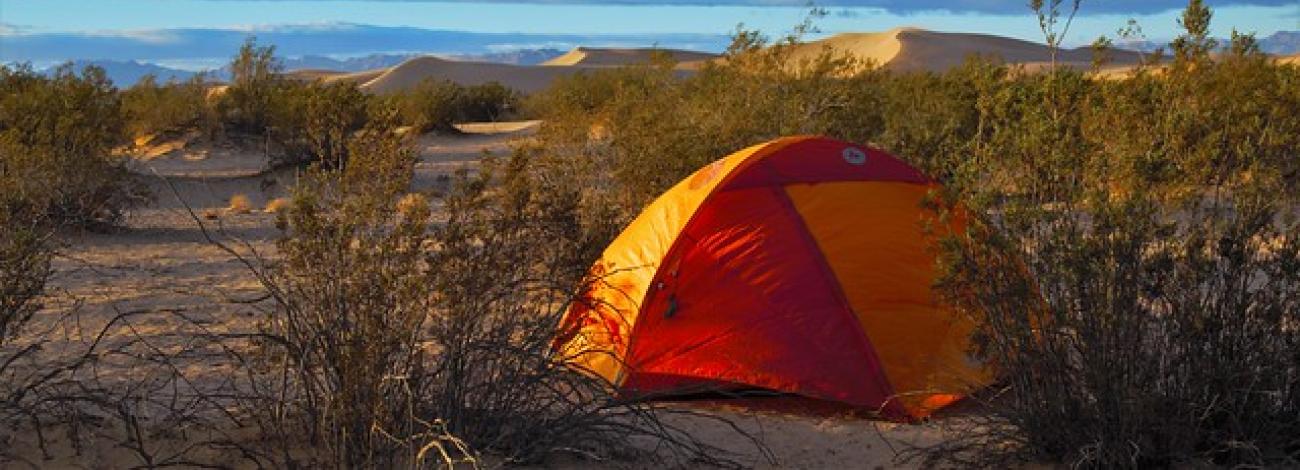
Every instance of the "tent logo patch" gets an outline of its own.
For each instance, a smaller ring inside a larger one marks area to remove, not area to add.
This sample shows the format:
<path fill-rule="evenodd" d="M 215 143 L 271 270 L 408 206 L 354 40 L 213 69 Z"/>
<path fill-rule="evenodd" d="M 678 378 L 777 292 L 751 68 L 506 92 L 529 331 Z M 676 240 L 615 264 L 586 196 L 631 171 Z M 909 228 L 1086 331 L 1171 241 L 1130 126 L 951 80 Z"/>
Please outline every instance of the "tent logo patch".
<path fill-rule="evenodd" d="M 852 147 L 846 147 L 842 152 L 842 156 L 845 161 L 850 164 L 859 166 L 864 164 L 867 158 L 867 156 L 865 152 L 859 149 Z"/>

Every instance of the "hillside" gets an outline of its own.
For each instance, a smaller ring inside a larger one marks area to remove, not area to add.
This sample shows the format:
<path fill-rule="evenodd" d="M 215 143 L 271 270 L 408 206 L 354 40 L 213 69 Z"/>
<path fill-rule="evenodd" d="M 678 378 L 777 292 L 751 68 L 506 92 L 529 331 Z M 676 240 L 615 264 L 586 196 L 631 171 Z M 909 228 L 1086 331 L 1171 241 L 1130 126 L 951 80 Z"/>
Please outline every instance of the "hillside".
<path fill-rule="evenodd" d="M 541 63 L 544 66 L 573 66 L 577 65 L 590 66 L 624 66 L 651 62 L 656 53 L 667 54 L 670 58 L 679 63 L 710 60 L 717 58 L 717 54 L 703 52 L 683 50 L 650 48 L 605 48 L 577 47 L 562 55 Z"/>
<path fill-rule="evenodd" d="M 1036 65 L 1051 62 L 1049 50 L 1045 45 L 1022 40 L 983 34 L 938 32 L 912 28 L 897 28 L 885 32 L 873 33 L 845 33 L 795 46 L 792 56 L 796 61 L 811 59 L 828 48 L 889 69 L 901 71 L 942 71 L 962 64 L 969 56 L 976 55 L 993 58 L 1009 63 Z M 1057 56 L 1058 64 L 1079 67 L 1091 66 L 1092 52 L 1089 48 L 1062 49 Z M 1123 65 L 1136 63 L 1139 56 L 1134 52 L 1117 50 L 1111 53 L 1111 65 Z"/>
<path fill-rule="evenodd" d="M 427 78 L 449 80 L 456 83 L 469 86 L 497 82 L 514 89 L 527 93 L 538 91 L 546 87 L 558 77 L 570 75 L 586 68 L 581 66 L 564 67 L 525 66 L 494 63 L 453 61 L 430 56 L 424 56 L 411 59 L 395 67 L 383 71 L 373 78 L 363 83 L 360 87 L 365 91 L 381 94 L 397 92 L 412 87 Z"/>

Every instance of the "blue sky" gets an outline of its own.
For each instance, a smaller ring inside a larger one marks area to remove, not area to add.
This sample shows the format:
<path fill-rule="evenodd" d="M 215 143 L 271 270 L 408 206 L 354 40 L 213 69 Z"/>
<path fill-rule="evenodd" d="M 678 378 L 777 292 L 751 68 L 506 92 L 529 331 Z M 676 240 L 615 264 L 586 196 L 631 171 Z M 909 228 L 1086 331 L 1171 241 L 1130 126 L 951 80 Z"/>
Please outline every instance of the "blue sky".
<path fill-rule="evenodd" d="M 800 21 L 805 11 L 804 0 L 525 0 L 521 2 L 321 0 L 0 0 L 0 49 L 6 35 L 68 34 L 136 38 L 143 41 L 166 41 L 168 35 L 160 30 L 180 28 L 209 28 L 257 31 L 284 25 L 321 25 L 343 23 L 500 33 L 585 34 L 726 34 L 739 23 L 772 34 L 781 34 Z M 934 30 L 988 33 L 1039 41 L 1043 39 L 1023 0 L 831 0 L 818 2 L 831 12 L 816 23 L 824 33 L 882 30 L 898 26 L 915 26 Z M 1066 45 L 1082 45 L 1102 34 L 1112 35 L 1130 18 L 1137 18 L 1151 40 L 1166 40 L 1174 36 L 1180 0 L 1085 0 L 1079 17 L 1066 40 Z M 1213 34 L 1225 37 L 1232 28 L 1265 36 L 1279 30 L 1300 30 L 1300 0 L 1209 0 L 1215 11 Z"/>

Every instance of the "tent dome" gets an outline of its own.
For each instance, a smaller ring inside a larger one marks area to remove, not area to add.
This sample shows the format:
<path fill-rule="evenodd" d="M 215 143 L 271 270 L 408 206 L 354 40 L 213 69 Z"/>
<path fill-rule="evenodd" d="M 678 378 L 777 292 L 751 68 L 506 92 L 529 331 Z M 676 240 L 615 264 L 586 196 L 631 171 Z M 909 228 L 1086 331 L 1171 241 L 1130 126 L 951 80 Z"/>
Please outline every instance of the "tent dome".
<path fill-rule="evenodd" d="M 595 281 L 568 308 L 555 343 L 567 361 L 603 377 L 625 394 L 669 394 L 723 387 L 758 387 L 874 409 L 896 419 L 921 418 L 989 381 L 987 368 L 967 356 L 972 322 L 936 300 L 931 288 L 936 277 L 935 246 L 938 232 L 962 229 L 962 220 L 942 222 L 921 204 L 936 184 L 907 164 L 877 149 L 818 137 L 787 137 L 747 148 L 701 168 L 652 202 L 608 247 L 590 271 Z"/>

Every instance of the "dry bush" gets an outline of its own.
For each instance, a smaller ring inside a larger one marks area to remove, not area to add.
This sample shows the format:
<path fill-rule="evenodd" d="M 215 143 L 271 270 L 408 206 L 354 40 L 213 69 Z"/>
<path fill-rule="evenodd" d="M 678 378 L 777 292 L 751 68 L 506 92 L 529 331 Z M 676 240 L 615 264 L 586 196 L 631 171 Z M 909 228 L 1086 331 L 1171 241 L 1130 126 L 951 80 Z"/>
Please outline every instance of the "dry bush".
<path fill-rule="evenodd" d="M 100 68 L 88 67 L 78 75 L 68 66 L 61 67 L 50 77 L 39 75 L 26 66 L 16 68 L 0 67 L 0 175 L 6 195 L 23 203 L 49 223 L 61 226 L 104 228 L 117 224 L 126 211 L 148 199 L 147 190 L 125 170 L 124 157 L 112 155 L 111 150 L 122 142 L 120 103 L 117 94 Z"/>
<path fill-rule="evenodd" d="M 123 126 L 128 139 L 180 133 L 193 129 L 201 130 L 211 136 L 219 122 L 215 119 L 214 110 L 207 104 L 206 95 L 210 87 L 206 77 L 201 74 L 184 82 L 171 82 L 159 84 L 154 76 L 148 75 L 129 88 L 121 92 Z"/>
<path fill-rule="evenodd" d="M 238 372 L 229 378 L 232 392 L 211 393 L 232 398 L 236 427 L 254 432 L 255 439 L 224 438 L 221 442 L 259 465 L 388 468 L 473 464 L 484 454 L 506 462 L 533 462 L 559 452 L 597 458 L 666 457 L 685 462 L 731 464 L 726 455 L 661 420 L 661 415 L 687 413 L 660 410 L 642 402 L 619 399 L 605 382 L 567 367 L 551 346 L 561 313 L 603 240 L 585 236 L 570 193 L 556 187 L 534 193 L 520 176 L 464 178 L 447 203 L 450 221 L 432 231 L 429 203 L 421 196 L 407 194 L 415 155 L 388 127 L 365 130 L 350 142 L 352 158 L 342 170 L 317 169 L 294 190 L 293 201 L 279 219 L 284 232 L 276 259 L 262 263 L 255 255 L 242 258 L 260 279 L 272 303 L 254 337 L 256 352 L 238 353 Z M 229 351 L 239 351 L 239 337 L 223 337 Z"/>
<path fill-rule="evenodd" d="M 1104 81 L 1069 69 L 1036 73 L 977 60 L 945 73 L 899 73 L 859 67 L 828 54 L 801 68 L 781 68 L 780 52 L 743 33 L 726 61 L 683 80 L 653 66 L 618 70 L 562 81 L 534 101 L 546 123 L 539 135 L 536 164 L 581 178 L 583 207 L 620 206 L 623 220 L 692 169 L 735 150 L 782 134 L 807 132 L 878 144 L 937 177 L 981 225 L 966 238 L 951 240 L 945 251 L 949 276 L 939 290 L 983 325 L 977 343 L 1004 380 L 995 400 L 950 442 L 930 450 L 933 460 L 986 466 L 1017 457 L 1104 467 L 1191 464 L 1295 465 L 1298 378 L 1295 225 L 1296 154 L 1300 154 L 1300 70 L 1267 61 L 1245 36 L 1236 35 L 1227 54 L 1213 59 L 1206 55 L 1208 14 L 1197 5 L 1183 23 L 1193 27 L 1175 53 L 1181 58 L 1160 75 L 1144 69 L 1131 78 Z M 1073 1 L 1042 2 L 1044 32 L 1060 37 Z M 589 138 L 594 127 L 602 128 L 601 139 Z"/>
<path fill-rule="evenodd" d="M 1058 71 L 1008 82 L 981 99 L 981 140 L 970 152 L 978 171 L 964 170 L 949 186 L 982 220 L 968 235 L 947 241 L 940 292 L 978 322 L 977 351 L 999 370 L 1000 394 L 986 403 L 986 414 L 966 422 L 953 440 L 928 450 L 931 464 L 943 461 L 983 466 L 1007 463 L 1004 459 L 1063 462 L 1095 468 L 1198 465 L 1293 466 L 1300 464 L 1300 229 L 1284 156 L 1300 154 L 1299 120 L 1279 114 L 1278 106 L 1294 106 L 1296 70 L 1272 66 L 1245 46 L 1219 61 L 1210 61 L 1203 47 L 1209 12 L 1193 1 L 1184 22 L 1190 31 L 1175 45 L 1180 58 L 1165 76 L 1097 83 L 1073 72 Z"/>
<path fill-rule="evenodd" d="M 263 212 L 270 214 L 277 214 L 285 211 L 291 204 L 291 200 L 287 198 L 274 198 L 267 202 L 263 210 Z"/>
<path fill-rule="evenodd" d="M 35 353 L 36 349 L 18 341 L 20 334 L 35 313 L 41 309 L 45 285 L 51 274 L 51 260 L 54 249 L 48 228 L 23 208 L 21 202 L 0 194 L 0 465 L 16 457 L 11 452 L 14 424 L 22 420 L 28 410 L 25 396 L 33 392 L 33 386 L 25 375 L 19 380 L 15 365 Z"/>
<path fill-rule="evenodd" d="M 43 226 L 39 219 L 26 213 L 6 198 L 0 198 L 0 347 L 4 346 L 7 340 L 17 335 L 24 325 L 41 307 L 39 300 L 44 291 L 44 285 L 51 272 L 50 263 L 54 248 L 50 239 L 49 229 Z M 0 357 L 0 364 L 9 362 Z M 0 367 L 1 375 L 5 367 Z"/>
<path fill-rule="evenodd" d="M 271 139 L 281 147 L 283 152 L 276 164 L 312 163 L 329 168 L 341 168 L 348 162 L 350 137 L 371 121 L 381 121 L 387 118 L 383 110 L 376 110 L 376 116 L 368 115 L 371 98 L 353 84 L 341 82 L 330 84 L 315 82 L 304 84 L 291 81 L 281 81 L 272 100 L 273 107 L 269 114 Z"/>
<path fill-rule="evenodd" d="M 496 82 L 471 86 L 463 86 L 447 80 L 437 80 L 429 78 L 422 81 L 413 88 L 378 99 L 377 106 L 396 110 L 402 123 L 420 132 L 436 131 L 441 132 L 458 132 L 453 125 L 459 122 L 498 121 L 517 107 L 518 93 Z"/>
<path fill-rule="evenodd" d="M 243 194 L 235 194 L 235 195 L 230 196 L 226 211 L 233 214 L 246 214 L 251 212 L 253 205 L 249 197 Z"/>
<path fill-rule="evenodd" d="M 228 130 L 262 136 L 272 124 L 272 114 L 276 109 L 274 101 L 279 90 L 285 82 L 279 74 L 283 67 L 279 59 L 275 57 L 275 46 L 258 46 L 254 37 L 249 37 L 243 44 L 230 63 L 231 77 L 230 84 L 215 102 L 223 123 Z"/>

